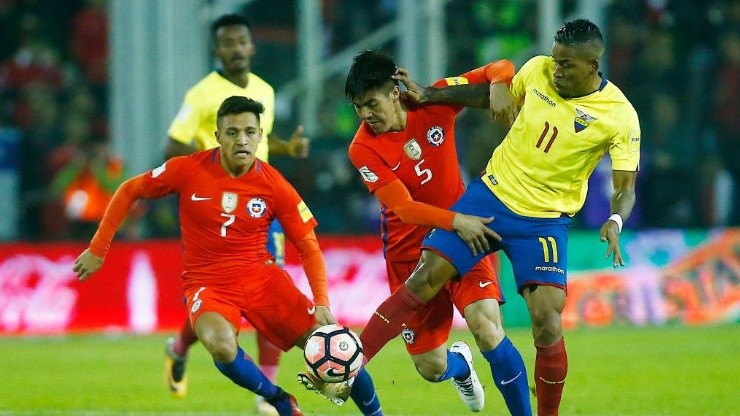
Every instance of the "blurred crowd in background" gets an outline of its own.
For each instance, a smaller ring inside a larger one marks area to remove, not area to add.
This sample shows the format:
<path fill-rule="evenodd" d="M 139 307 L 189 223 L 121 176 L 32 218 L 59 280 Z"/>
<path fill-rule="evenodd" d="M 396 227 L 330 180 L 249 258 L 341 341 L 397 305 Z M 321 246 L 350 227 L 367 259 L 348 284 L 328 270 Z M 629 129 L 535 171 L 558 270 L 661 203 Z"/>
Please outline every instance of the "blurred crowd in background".
<path fill-rule="evenodd" d="M 623 0 L 610 2 L 604 31 L 607 39 L 604 75 L 622 89 L 639 113 L 642 131 L 642 162 L 638 183 L 636 211 L 628 223 L 634 229 L 663 227 L 690 228 L 740 225 L 740 0 Z M 20 239 L 29 240 L 90 239 L 113 189 L 132 174 L 110 149 L 108 125 L 107 19 L 106 0 L 0 0 L 0 129 L 20 131 Z M 307 160 L 270 159 L 298 189 L 319 220 L 319 233 L 375 233 L 379 225 L 378 207 L 347 158 L 346 150 L 359 121 L 343 94 L 344 75 L 326 80 L 321 115 L 317 121 L 319 134 L 312 138 L 311 154 Z M 537 2 L 533 0 L 453 0 L 446 3 L 449 75 L 459 74 L 495 59 L 510 58 L 519 66 L 537 52 Z M 252 21 L 252 32 L 258 51 L 252 62 L 253 71 L 278 89 L 298 75 L 296 15 L 293 0 L 253 0 L 240 10 Z M 322 49 L 327 56 L 342 50 L 397 16 L 395 0 L 324 0 Z M 464 110 L 455 130 L 464 174 L 476 176 L 506 132 L 489 120 L 486 111 Z M 130 238 L 169 237 L 179 233 L 174 203 L 157 206 L 139 205 L 124 235 Z M 609 164 L 598 167 L 590 183 L 591 191 L 583 212 L 576 217 L 575 227 L 598 228 L 608 216 Z M 277 118 L 275 131 L 288 137 L 297 123 L 289 117 Z M 563 17 L 572 15 L 576 1 L 563 1 Z M 393 56 L 395 47 L 390 42 L 381 49 Z"/>

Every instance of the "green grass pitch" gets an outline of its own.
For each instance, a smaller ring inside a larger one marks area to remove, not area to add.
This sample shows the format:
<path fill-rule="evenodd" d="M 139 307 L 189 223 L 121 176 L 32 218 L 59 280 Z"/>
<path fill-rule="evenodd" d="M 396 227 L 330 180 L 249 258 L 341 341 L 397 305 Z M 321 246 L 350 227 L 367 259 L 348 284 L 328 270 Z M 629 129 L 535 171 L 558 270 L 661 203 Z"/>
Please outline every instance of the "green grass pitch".
<path fill-rule="evenodd" d="M 254 414 L 254 395 L 242 390 L 218 373 L 201 345 L 192 349 L 188 371 L 190 381 L 188 398 L 174 400 L 165 389 L 162 380 L 164 334 L 148 336 L 89 335 L 64 337 L 0 338 L 0 415 L 216 415 L 220 416 Z M 671 415 L 740 415 L 740 324 L 711 327 L 618 328 L 577 330 L 566 334 L 570 365 L 560 415 Z M 368 365 L 387 415 L 460 415 L 469 414 L 449 382 L 434 384 L 425 382 L 416 374 L 400 340 L 396 339 Z M 352 402 L 338 408 L 314 393 L 304 392 L 295 380 L 295 373 L 303 367 L 301 354 L 295 349 L 284 356 L 279 375 L 279 383 L 297 396 L 302 409 L 308 415 L 341 415 L 358 414 Z M 477 370 L 486 389 L 487 401 L 482 414 L 506 415 L 506 410 L 483 358 L 479 354 L 475 357 Z M 513 329 L 508 333 L 524 357 L 532 383 L 534 351 L 528 329 Z M 241 344 L 251 353 L 255 345 L 251 332 L 241 335 Z M 465 331 L 455 331 L 450 340 L 464 339 L 473 345 L 472 337 Z"/>

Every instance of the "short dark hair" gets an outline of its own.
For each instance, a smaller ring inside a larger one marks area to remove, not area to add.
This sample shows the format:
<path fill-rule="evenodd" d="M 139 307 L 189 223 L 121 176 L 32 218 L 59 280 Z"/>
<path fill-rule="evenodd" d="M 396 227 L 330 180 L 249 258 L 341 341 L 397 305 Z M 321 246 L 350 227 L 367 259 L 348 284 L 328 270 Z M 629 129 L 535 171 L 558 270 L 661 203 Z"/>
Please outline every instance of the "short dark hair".
<path fill-rule="evenodd" d="M 366 50 L 356 55 L 347 77 L 345 85 L 345 95 L 351 101 L 360 97 L 369 91 L 381 88 L 388 84 L 393 85 L 398 85 L 397 81 L 391 78 L 395 73 L 397 67 L 393 59 L 379 51 Z"/>
<path fill-rule="evenodd" d="M 223 101 L 218 110 L 217 115 L 217 126 L 223 116 L 247 113 L 252 113 L 256 115 L 258 123 L 260 120 L 260 114 L 264 112 L 264 107 L 262 103 L 243 96 L 231 96 Z"/>
<path fill-rule="evenodd" d="M 557 31 L 554 37 L 554 41 L 559 44 L 567 46 L 573 46 L 593 42 L 603 47 L 603 39 L 601 31 L 596 24 L 586 19 L 576 19 L 576 20 L 565 22 Z"/>
<path fill-rule="evenodd" d="M 221 27 L 242 25 L 247 27 L 251 33 L 251 26 L 249 22 L 246 17 L 240 14 L 231 13 L 223 15 L 218 18 L 211 24 L 210 29 L 212 39 L 215 45 L 216 41 L 216 33 Z"/>

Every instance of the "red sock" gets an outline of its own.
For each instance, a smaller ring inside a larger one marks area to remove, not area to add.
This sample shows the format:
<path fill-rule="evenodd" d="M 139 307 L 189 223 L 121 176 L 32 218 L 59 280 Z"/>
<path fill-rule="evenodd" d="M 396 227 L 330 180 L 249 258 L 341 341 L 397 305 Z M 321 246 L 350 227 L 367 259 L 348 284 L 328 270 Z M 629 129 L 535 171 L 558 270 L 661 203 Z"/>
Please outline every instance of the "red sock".
<path fill-rule="evenodd" d="M 187 356 L 189 347 L 199 340 L 196 335 L 189 320 L 186 320 L 177 337 L 173 346 L 173 350 L 178 356 L 183 357 Z"/>
<path fill-rule="evenodd" d="M 539 416 L 557 416 L 568 367 L 567 360 L 567 355 L 563 337 L 558 342 L 549 346 L 535 346 L 537 350 L 535 365 L 535 382 Z"/>
<path fill-rule="evenodd" d="M 379 306 L 370 319 L 361 334 L 360 339 L 363 346 L 363 354 L 365 357 L 365 362 L 369 361 L 386 343 L 401 333 L 407 321 L 415 314 L 417 309 L 425 304 L 417 295 L 410 291 L 405 285 L 401 285 L 396 291 Z"/>
<path fill-rule="evenodd" d="M 256 335 L 257 341 L 259 366 L 263 373 L 272 381 L 274 381 L 276 374 L 281 352 L 279 348 L 273 344 L 258 332 Z"/>

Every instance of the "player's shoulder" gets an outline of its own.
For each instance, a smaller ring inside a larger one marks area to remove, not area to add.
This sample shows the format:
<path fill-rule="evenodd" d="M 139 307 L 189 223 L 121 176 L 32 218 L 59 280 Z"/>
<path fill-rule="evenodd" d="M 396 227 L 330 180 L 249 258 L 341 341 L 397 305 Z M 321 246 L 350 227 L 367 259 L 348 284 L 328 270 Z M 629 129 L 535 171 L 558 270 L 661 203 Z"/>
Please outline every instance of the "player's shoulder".
<path fill-rule="evenodd" d="M 538 55 L 531 58 L 526 62 L 522 66 L 519 71 L 521 73 L 529 73 L 527 72 L 546 70 L 552 67 L 553 63 L 553 60 L 551 56 L 542 55 Z"/>
<path fill-rule="evenodd" d="M 205 93 L 214 88 L 220 86 L 224 82 L 224 78 L 216 71 L 212 71 L 200 80 L 188 90 L 188 94 L 200 94 Z"/>
<path fill-rule="evenodd" d="M 369 127 L 363 122 L 358 129 L 349 146 L 348 150 L 350 158 L 353 160 L 369 152 L 374 153 L 381 142 L 378 136 L 374 135 Z"/>
<path fill-rule="evenodd" d="M 251 72 L 250 71 L 249 78 L 249 84 L 260 89 L 266 90 L 272 92 L 274 95 L 274 89 L 269 83 L 259 76 Z"/>
<path fill-rule="evenodd" d="M 610 81 L 608 81 L 602 92 L 602 99 L 609 101 L 611 105 L 616 111 L 626 113 L 625 115 L 628 116 L 637 115 L 636 111 L 630 101 L 618 86 Z"/>

